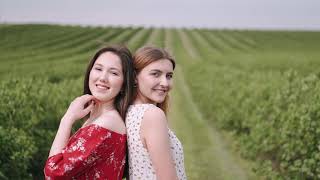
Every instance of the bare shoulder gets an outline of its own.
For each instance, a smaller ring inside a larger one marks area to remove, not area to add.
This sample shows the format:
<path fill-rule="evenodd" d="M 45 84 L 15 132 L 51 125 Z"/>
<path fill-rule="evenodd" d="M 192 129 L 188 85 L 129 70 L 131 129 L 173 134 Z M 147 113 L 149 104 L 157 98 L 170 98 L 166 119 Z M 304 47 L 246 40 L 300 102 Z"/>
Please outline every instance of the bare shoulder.
<path fill-rule="evenodd" d="M 143 126 L 151 127 L 166 126 L 167 126 L 167 119 L 165 114 L 163 110 L 158 107 L 154 106 L 152 106 L 145 111 L 142 122 Z"/>
<path fill-rule="evenodd" d="M 165 114 L 164 111 L 159 108 L 155 106 L 149 108 L 145 111 L 144 116 L 141 123 L 141 137 L 143 140 L 144 145 L 149 151 L 153 151 L 156 149 L 160 150 L 162 146 L 162 148 L 167 147 L 168 143 L 168 130 L 167 119 Z M 163 154 L 163 152 L 161 153 L 155 153 L 158 154 Z"/>
<path fill-rule="evenodd" d="M 103 114 L 98 118 L 97 119 L 94 123 L 99 125 L 107 129 L 111 130 L 120 134 L 124 134 L 126 133 L 126 129 L 125 124 L 119 113 L 116 111 L 112 112 Z"/>

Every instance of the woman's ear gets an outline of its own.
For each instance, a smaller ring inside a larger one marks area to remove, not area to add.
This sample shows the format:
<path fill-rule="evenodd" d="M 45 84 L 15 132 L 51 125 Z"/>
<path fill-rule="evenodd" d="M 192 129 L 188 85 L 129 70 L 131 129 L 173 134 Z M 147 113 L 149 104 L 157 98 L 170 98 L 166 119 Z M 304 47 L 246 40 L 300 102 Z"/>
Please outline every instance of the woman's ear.
<path fill-rule="evenodd" d="M 135 70 L 134 73 L 134 87 L 137 87 L 138 83 L 137 76 L 137 70 Z"/>
<path fill-rule="evenodd" d="M 135 79 L 134 88 L 136 88 L 138 84 L 136 80 Z"/>
<path fill-rule="evenodd" d="M 134 83 L 134 87 L 137 87 L 138 83 L 137 76 L 135 76 Z"/>

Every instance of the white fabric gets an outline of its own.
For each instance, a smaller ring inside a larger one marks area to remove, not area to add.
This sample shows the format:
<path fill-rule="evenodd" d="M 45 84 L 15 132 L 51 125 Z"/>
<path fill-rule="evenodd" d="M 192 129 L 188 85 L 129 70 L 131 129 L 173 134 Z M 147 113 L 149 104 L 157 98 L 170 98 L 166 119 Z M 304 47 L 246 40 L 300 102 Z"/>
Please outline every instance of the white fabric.
<path fill-rule="evenodd" d="M 152 180 L 156 179 L 156 175 L 148 152 L 146 148 L 144 147 L 140 138 L 140 132 L 141 122 L 143 118 L 145 111 L 149 108 L 156 108 L 156 106 L 152 104 L 136 104 L 130 106 L 127 113 L 126 120 L 127 133 L 127 137 L 129 160 L 129 172 L 130 180 L 142 179 L 143 180 Z M 172 156 L 174 161 L 177 174 L 179 180 L 187 180 L 184 166 L 184 157 L 182 145 L 174 133 L 168 128 L 169 137 Z"/>

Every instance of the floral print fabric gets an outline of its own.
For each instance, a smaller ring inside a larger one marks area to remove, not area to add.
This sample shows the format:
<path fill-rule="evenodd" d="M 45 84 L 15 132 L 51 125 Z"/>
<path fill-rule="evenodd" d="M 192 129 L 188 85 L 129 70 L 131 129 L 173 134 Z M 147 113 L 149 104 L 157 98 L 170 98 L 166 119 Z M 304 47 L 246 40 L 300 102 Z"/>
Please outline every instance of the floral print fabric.
<path fill-rule="evenodd" d="M 80 129 L 70 138 L 68 143 L 61 153 L 49 157 L 46 163 L 44 170 L 46 180 L 71 179 L 99 179 L 118 180 L 122 178 L 125 163 L 126 145 L 126 135 L 119 134 L 95 124 L 91 124 Z"/>
<path fill-rule="evenodd" d="M 128 147 L 129 175 L 131 180 L 143 179 L 144 180 L 156 180 L 156 173 L 154 168 L 149 154 L 147 149 L 143 145 L 142 141 L 140 137 L 140 133 L 141 123 L 145 112 L 150 108 L 156 108 L 156 106 L 152 104 L 138 104 L 134 105 L 131 105 L 128 110 L 126 118 L 127 135 Z M 168 132 L 171 151 L 172 158 L 173 158 L 177 174 L 179 180 L 185 180 L 187 179 L 185 171 L 184 162 L 184 157 L 183 148 L 181 143 L 174 133 L 168 128 Z"/>

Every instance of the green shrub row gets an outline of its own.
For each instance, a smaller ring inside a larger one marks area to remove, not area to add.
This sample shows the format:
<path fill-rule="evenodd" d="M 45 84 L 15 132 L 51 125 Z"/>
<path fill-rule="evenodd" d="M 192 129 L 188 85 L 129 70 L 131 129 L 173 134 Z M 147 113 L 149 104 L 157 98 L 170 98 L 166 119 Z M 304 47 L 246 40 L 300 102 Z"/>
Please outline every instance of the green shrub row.
<path fill-rule="evenodd" d="M 81 88 L 82 84 L 81 79 L 76 79 L 55 81 L 55 79 L 49 78 L 39 78 L 24 78 L 3 80 L 0 84 L 0 143 L 0 179 L 43 179 L 43 174 L 42 169 L 47 158 L 50 147 L 59 124 L 60 119 L 66 110 L 69 104 L 74 97 L 81 94 Z"/>
<path fill-rule="evenodd" d="M 196 64 L 188 68 L 185 74 L 188 78 L 190 87 L 193 93 L 194 99 L 207 119 L 217 124 L 221 128 L 232 132 L 240 145 L 241 154 L 257 163 L 254 170 L 259 174 L 267 178 L 284 179 L 320 179 L 320 145 L 319 141 L 320 135 L 320 74 L 312 73 L 306 75 L 302 75 L 292 70 L 283 72 L 277 71 L 264 72 L 260 71 L 244 71 L 238 68 L 208 64 L 201 61 L 202 65 Z"/>

